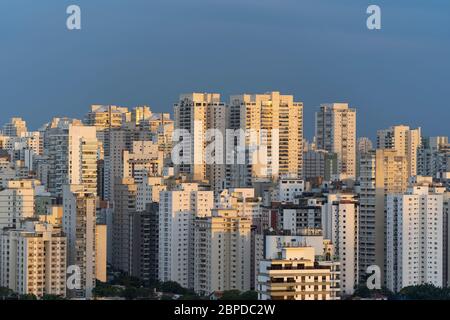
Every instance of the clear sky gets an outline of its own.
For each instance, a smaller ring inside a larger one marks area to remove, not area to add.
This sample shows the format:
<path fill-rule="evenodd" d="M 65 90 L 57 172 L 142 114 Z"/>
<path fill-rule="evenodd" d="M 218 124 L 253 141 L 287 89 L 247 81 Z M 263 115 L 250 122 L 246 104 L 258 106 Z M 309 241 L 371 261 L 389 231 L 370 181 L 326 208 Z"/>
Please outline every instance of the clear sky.
<path fill-rule="evenodd" d="M 295 95 L 296 100 L 305 102 L 305 127 L 308 138 L 313 134 L 314 112 L 322 102 L 347 102 L 358 109 L 358 134 L 373 137 L 377 129 L 400 123 L 423 127 L 424 135 L 450 135 L 450 0 L 153 0 L 0 0 L 0 123 L 15 115 L 24 117 L 33 129 L 55 116 L 83 117 L 91 104 L 113 104 L 129 106 L 148 104 L 156 111 L 172 112 L 172 106 L 181 92 L 220 92 L 227 102 L 229 94 L 260 93 L 273 90 Z M 80 5 L 82 12 L 82 31 L 68 31 L 66 27 L 66 7 L 71 4 Z M 382 10 L 382 31 L 369 31 L 366 27 L 366 10 L 369 4 L 378 4 Z"/>

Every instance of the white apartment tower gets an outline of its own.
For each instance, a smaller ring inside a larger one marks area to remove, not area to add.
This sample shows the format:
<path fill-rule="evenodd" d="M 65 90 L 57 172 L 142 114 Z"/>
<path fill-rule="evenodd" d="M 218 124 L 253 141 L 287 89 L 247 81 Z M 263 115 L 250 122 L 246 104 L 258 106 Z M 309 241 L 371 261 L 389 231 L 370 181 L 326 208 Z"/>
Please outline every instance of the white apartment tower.
<path fill-rule="evenodd" d="M 325 150 L 329 152 L 337 154 L 338 162 L 338 173 L 343 178 L 356 178 L 356 109 L 349 108 L 348 104 L 338 103 L 321 105 L 320 111 L 316 113 L 316 138 L 317 148 Z"/>
<path fill-rule="evenodd" d="M 352 194 L 339 193 L 328 195 L 328 201 L 324 218 L 328 220 L 326 224 L 331 229 L 325 233 L 331 232 L 331 236 L 326 234 L 327 238 L 331 240 L 334 247 L 337 260 L 340 264 L 341 293 L 344 295 L 353 295 L 355 286 L 358 284 L 358 257 L 359 243 L 358 230 L 359 225 L 358 221 L 359 217 L 359 203 L 356 195 Z"/>
<path fill-rule="evenodd" d="M 64 186 L 73 184 L 76 185 L 83 185 L 89 193 L 97 193 L 97 170 L 98 148 L 99 146 L 96 135 L 96 128 L 79 125 L 70 125 L 51 129 L 48 134 L 49 144 L 49 150 L 48 148 L 50 166 L 49 179 L 49 191 L 56 196 L 62 196 Z"/>
<path fill-rule="evenodd" d="M 30 180 L 14 180 L 8 182 L 8 187 L 0 192 L 0 231 L 4 228 L 17 228 L 21 219 L 33 217 L 35 210 L 34 204 L 35 194 L 35 187 L 38 183 L 38 181 Z"/>
<path fill-rule="evenodd" d="M 211 216 L 211 211 L 214 205 L 214 197 L 212 191 L 203 191 L 197 183 L 182 183 L 176 190 L 168 191 L 161 191 L 160 196 L 159 219 L 159 281 L 174 281 L 186 288 L 194 288 L 194 219 L 198 217 L 206 217 Z"/>
<path fill-rule="evenodd" d="M 419 181 L 405 193 L 387 195 L 387 218 L 386 225 L 387 247 L 386 282 L 389 289 L 396 292 L 407 286 L 426 284 L 432 284 L 438 287 L 444 287 L 443 278 L 443 231 L 444 201 L 443 194 L 446 188 L 432 185 L 432 178 L 426 179 L 419 177 Z"/>

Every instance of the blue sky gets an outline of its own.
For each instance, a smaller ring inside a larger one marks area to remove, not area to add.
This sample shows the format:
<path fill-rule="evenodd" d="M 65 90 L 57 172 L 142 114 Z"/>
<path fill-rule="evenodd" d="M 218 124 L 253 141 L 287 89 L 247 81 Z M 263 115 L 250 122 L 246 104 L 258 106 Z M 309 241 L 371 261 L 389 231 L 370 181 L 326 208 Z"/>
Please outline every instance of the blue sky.
<path fill-rule="evenodd" d="M 115 104 L 129 106 L 147 104 L 157 111 L 170 111 L 179 94 L 193 91 L 222 93 L 226 101 L 230 94 L 259 93 L 274 90 L 295 95 L 296 99 L 305 103 L 305 127 L 308 138 L 313 134 L 314 112 L 322 102 L 347 102 L 358 109 L 358 132 L 360 136 L 374 136 L 377 129 L 400 123 L 422 127 L 425 135 L 450 135 L 450 105 L 448 97 L 450 86 L 450 0 L 440 0 L 203 0 L 0 0 L 0 122 L 4 123 L 11 116 L 23 116 L 34 129 L 54 116 L 83 117 L 91 104 Z M 382 10 L 382 31 L 369 31 L 366 27 L 366 9 L 369 4 L 378 4 Z M 66 30 L 66 7 L 75 3 L 82 8 L 82 31 Z"/>

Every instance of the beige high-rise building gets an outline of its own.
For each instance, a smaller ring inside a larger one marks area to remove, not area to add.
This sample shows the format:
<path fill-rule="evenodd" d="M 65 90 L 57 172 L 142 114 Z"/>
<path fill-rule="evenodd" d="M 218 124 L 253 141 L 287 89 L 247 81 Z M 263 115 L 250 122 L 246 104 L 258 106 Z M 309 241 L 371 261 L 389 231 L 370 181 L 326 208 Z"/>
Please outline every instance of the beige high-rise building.
<path fill-rule="evenodd" d="M 131 112 L 131 121 L 134 125 L 138 126 L 140 125 L 144 125 L 144 123 L 149 121 L 152 117 L 152 112 L 149 106 L 139 106 L 134 108 Z"/>
<path fill-rule="evenodd" d="M 87 115 L 85 121 L 86 125 L 96 127 L 98 131 L 102 131 L 106 129 L 115 128 L 120 128 L 125 120 L 125 115 L 129 112 L 128 108 L 115 106 L 99 105 L 92 105 L 91 110 Z"/>
<path fill-rule="evenodd" d="M 63 210 L 63 206 L 62 205 L 57 205 L 50 204 L 45 207 L 46 212 L 47 213 L 39 215 L 39 219 L 41 222 L 45 222 L 53 225 L 62 227 Z"/>
<path fill-rule="evenodd" d="M 4 227 L 14 228 L 18 227 L 20 219 L 34 217 L 35 207 L 34 201 L 35 199 L 35 185 L 40 183 L 38 181 L 32 180 L 16 180 L 8 182 L 8 187 L 0 192 L 0 232 Z"/>
<path fill-rule="evenodd" d="M 208 136 L 211 129 L 218 130 L 223 137 L 225 137 L 226 121 L 226 106 L 220 99 L 220 94 L 212 93 L 193 93 L 180 95 L 180 101 L 174 105 L 175 123 L 175 129 L 179 134 L 174 135 L 175 154 L 180 155 L 179 160 L 173 159 L 175 166 L 175 174 L 185 174 L 193 181 L 199 181 L 208 180 L 215 190 L 219 191 L 223 189 L 225 177 L 225 157 L 224 153 L 225 145 L 224 140 L 214 136 L 210 137 Z"/>
<path fill-rule="evenodd" d="M 104 159 L 110 150 L 110 144 L 115 142 L 110 142 L 110 131 L 121 129 L 125 124 L 127 118 L 132 118 L 128 108 L 111 105 L 92 105 L 90 112 L 86 116 L 83 122 L 86 125 L 95 127 L 100 150 L 99 155 L 99 159 Z"/>
<path fill-rule="evenodd" d="M 377 133 L 377 148 L 382 149 L 393 149 L 397 151 L 398 155 L 406 157 L 408 162 L 408 175 L 413 176 L 417 175 L 417 160 L 419 149 L 421 145 L 421 128 L 412 129 L 408 126 L 402 125 L 398 125 L 385 130 L 379 130 Z"/>
<path fill-rule="evenodd" d="M 64 187 L 63 198 L 63 206 L 64 210 L 63 219 L 63 230 L 67 237 L 67 248 L 68 266 L 72 266 L 74 270 L 78 270 L 81 277 L 79 286 L 69 290 L 68 294 L 72 297 L 90 298 L 92 295 L 92 291 L 95 287 L 96 273 L 96 203 L 97 201 L 95 193 L 91 193 L 85 185 L 68 185 Z"/>
<path fill-rule="evenodd" d="M 149 128 L 153 135 L 153 142 L 159 145 L 159 151 L 163 151 L 165 163 L 166 162 L 170 163 L 171 155 L 173 144 L 174 120 L 171 119 L 169 113 L 160 113 L 156 114 L 153 114 L 152 118 L 149 121 Z"/>
<path fill-rule="evenodd" d="M 356 178 L 356 109 L 349 108 L 348 104 L 338 103 L 321 105 L 320 111 L 316 113 L 316 127 L 315 131 L 317 148 L 325 150 L 329 152 L 337 154 L 338 162 L 338 174 L 343 178 Z"/>
<path fill-rule="evenodd" d="M 19 228 L 7 228 L 0 232 L 0 286 L 8 288 L 19 294 L 33 294 L 39 297 L 46 295 L 51 295 L 66 296 L 66 238 L 62 233 L 60 228 L 46 223 L 41 223 L 33 219 L 23 220 Z"/>
<path fill-rule="evenodd" d="M 360 175 L 360 208 L 359 231 L 359 257 L 360 277 L 366 274 L 367 268 L 372 265 L 377 265 L 384 272 L 385 252 L 385 212 L 386 198 L 387 194 L 402 193 L 406 191 L 408 184 L 408 162 L 405 156 L 399 156 L 395 150 L 381 149 L 370 152 L 362 156 L 360 166 L 361 170 Z"/>
<path fill-rule="evenodd" d="M 122 177 L 127 178 L 127 177 L 134 178 L 137 184 L 143 183 L 144 177 L 160 176 L 162 174 L 163 162 L 163 151 L 159 151 L 159 146 L 151 141 L 134 141 L 133 144 L 132 151 L 124 150 L 123 153 L 123 173 Z"/>
<path fill-rule="evenodd" d="M 260 214 L 260 208 L 262 199 L 255 196 L 255 190 L 252 188 L 233 188 L 229 189 L 225 189 L 220 195 L 218 202 L 218 207 L 220 208 L 233 209 L 237 209 L 238 215 L 243 217 L 252 218 Z"/>
<path fill-rule="evenodd" d="M 126 150 L 131 153 L 133 152 L 133 143 L 136 141 L 151 141 L 151 131 L 139 128 L 116 128 L 108 130 L 107 137 L 105 144 L 104 177 L 104 199 L 113 203 L 114 191 L 114 187 L 116 183 L 121 181 L 124 176 L 124 161 L 123 157 Z"/>
<path fill-rule="evenodd" d="M 107 282 L 107 225 L 103 224 L 96 224 L 96 259 L 95 257 L 96 264 L 96 279 L 102 282 Z"/>
<path fill-rule="evenodd" d="M 237 209 L 213 209 L 211 217 L 195 218 L 194 223 L 194 290 L 201 295 L 208 295 L 214 292 L 221 292 L 229 290 L 238 290 L 242 292 L 250 290 L 251 282 L 251 261 L 252 257 L 251 250 L 251 217 L 239 217 Z"/>
<path fill-rule="evenodd" d="M 242 129 L 245 133 L 245 144 L 241 143 L 241 136 L 237 134 L 237 149 L 245 145 L 245 165 L 239 162 L 239 155 L 234 157 L 232 164 L 227 167 L 227 187 L 236 187 L 249 186 L 253 180 L 268 179 L 277 179 L 283 175 L 296 175 L 301 178 L 303 170 L 303 103 L 294 101 L 293 95 L 283 95 L 278 92 L 270 92 L 265 94 L 247 94 L 232 96 L 228 110 L 228 128 L 235 130 Z M 227 146 L 227 157 L 231 157 L 228 151 L 231 146 Z"/>

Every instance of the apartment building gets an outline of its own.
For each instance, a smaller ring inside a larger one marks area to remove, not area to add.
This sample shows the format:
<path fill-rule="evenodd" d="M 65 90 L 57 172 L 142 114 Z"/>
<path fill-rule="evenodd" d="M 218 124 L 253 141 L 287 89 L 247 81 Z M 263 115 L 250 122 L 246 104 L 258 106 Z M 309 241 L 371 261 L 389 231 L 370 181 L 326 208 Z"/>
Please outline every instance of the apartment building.
<path fill-rule="evenodd" d="M 24 219 L 20 225 L 15 228 L 5 228 L 0 233 L 0 286 L 10 289 L 19 294 L 32 294 L 38 297 L 46 295 L 51 295 L 66 296 L 66 238 L 63 234 L 60 228 L 47 223 L 42 223 L 35 219 Z"/>
<path fill-rule="evenodd" d="M 221 292 L 231 290 L 238 290 L 242 292 L 250 290 L 251 284 L 251 261 L 252 257 L 251 250 L 251 218 L 239 216 L 237 209 L 212 209 L 212 217 L 196 218 L 194 222 L 194 288 L 196 292 L 202 295 L 208 295 L 214 292 Z"/>
<path fill-rule="evenodd" d="M 131 152 L 127 150 L 123 150 L 123 171 L 122 178 L 130 177 L 134 179 L 137 184 L 142 183 L 145 177 L 161 176 L 164 161 L 163 156 L 163 151 L 159 151 L 159 146 L 151 141 L 134 141 L 132 144 L 132 148 Z"/>
<path fill-rule="evenodd" d="M 362 156 L 360 164 L 360 190 L 359 194 L 360 200 L 359 237 L 359 257 L 360 277 L 366 274 L 367 268 L 372 265 L 379 266 L 384 276 L 385 249 L 386 251 L 385 236 L 385 217 L 386 195 L 394 193 L 402 193 L 407 190 L 408 182 L 408 162 L 406 156 L 399 156 L 396 150 L 382 149 L 370 152 Z"/>
<path fill-rule="evenodd" d="M 432 284 L 438 287 L 443 287 L 444 244 L 443 240 L 444 232 L 444 197 L 445 187 L 433 184 L 431 176 L 427 178 L 418 176 L 406 193 L 391 194 L 387 196 L 387 213 L 386 228 L 387 246 L 386 269 L 386 284 L 389 289 L 396 292 L 407 286 L 426 284 Z"/>
<path fill-rule="evenodd" d="M 9 123 L 5 124 L 3 127 L 3 135 L 10 137 L 20 137 L 22 133 L 26 133 L 28 131 L 26 122 L 21 118 L 12 118 Z"/>
<path fill-rule="evenodd" d="M 96 127 L 99 132 L 107 129 L 114 128 L 120 128 L 126 119 L 125 115 L 129 112 L 128 108 L 116 106 L 100 105 L 92 105 L 90 110 L 85 119 L 84 122 L 87 126 L 92 126 Z"/>
<path fill-rule="evenodd" d="M 408 126 L 402 125 L 393 126 L 388 129 L 382 130 L 378 130 L 377 135 L 377 149 L 391 149 L 396 150 L 398 155 L 406 157 L 408 164 L 408 175 L 413 176 L 417 175 L 417 158 L 420 146 L 421 146 L 421 128 L 412 129 Z"/>
<path fill-rule="evenodd" d="M 160 197 L 159 226 L 159 281 L 175 281 L 185 288 L 194 288 L 194 251 L 195 247 L 194 234 L 194 220 L 198 217 L 206 217 L 211 216 L 211 211 L 214 206 L 214 199 L 213 192 L 206 189 L 196 183 L 183 183 L 174 190 L 161 192 Z"/>
<path fill-rule="evenodd" d="M 341 294 L 349 296 L 353 294 L 355 287 L 358 283 L 359 277 L 358 257 L 359 247 L 359 237 L 358 233 L 359 225 L 359 202 L 356 195 L 352 193 L 334 193 L 328 195 L 327 203 L 325 207 L 324 218 L 327 222 L 324 232 L 326 239 L 330 239 L 334 247 L 336 260 L 340 262 L 340 270 Z"/>
<path fill-rule="evenodd" d="M 97 169 L 98 151 L 99 145 L 96 134 L 96 128 L 80 125 L 64 124 L 55 128 L 51 129 L 47 132 L 48 144 L 49 167 L 48 188 L 52 195 L 62 197 L 64 186 L 72 184 L 77 185 L 84 185 L 88 192 L 96 194 L 97 190 Z"/>
<path fill-rule="evenodd" d="M 96 229 L 96 210 L 97 198 L 95 193 L 91 193 L 89 188 L 84 185 L 68 185 L 64 187 L 63 196 L 63 216 L 62 220 L 63 226 L 63 230 L 67 237 L 67 256 L 68 266 L 72 266 L 79 271 L 80 277 L 80 285 L 67 292 L 69 296 L 77 298 L 90 298 L 92 295 L 92 291 L 95 287 L 96 273 L 96 236 L 98 235 Z"/>
<path fill-rule="evenodd" d="M 337 154 L 329 152 L 325 150 L 309 150 L 304 153 L 304 179 L 308 181 L 315 181 L 317 185 L 323 181 L 330 181 L 334 179 L 338 176 L 337 158 Z"/>
<path fill-rule="evenodd" d="M 136 210 L 136 206 L 137 186 L 133 178 L 124 178 L 115 186 L 114 209 L 112 217 L 113 234 L 112 243 L 112 263 L 113 267 L 126 273 L 131 274 L 131 260 L 132 237 L 131 233 L 132 229 L 132 217 Z"/>
<path fill-rule="evenodd" d="M 374 147 L 372 141 L 367 137 L 359 137 L 357 141 L 357 157 L 356 161 L 357 173 L 357 178 L 361 177 L 360 176 L 360 169 L 361 157 L 374 150 Z"/>
<path fill-rule="evenodd" d="M 227 167 L 227 187 L 239 187 L 251 185 L 252 180 L 269 179 L 277 179 L 283 175 L 295 175 L 301 177 L 303 172 L 303 103 L 294 101 L 293 95 L 283 95 L 278 92 L 269 92 L 264 94 L 247 94 L 231 96 L 228 112 L 228 128 L 235 130 L 243 130 L 244 136 L 237 134 L 234 146 L 226 146 L 236 151 L 233 159 L 229 159 L 233 164 Z M 245 150 L 245 164 L 238 162 L 243 146 Z M 227 148 L 227 157 L 231 154 Z"/>
<path fill-rule="evenodd" d="M 35 186 L 39 184 L 39 181 L 33 180 L 14 180 L 8 182 L 6 189 L 0 191 L 0 232 L 4 227 L 15 228 L 19 226 L 20 219 L 33 217 L 35 212 Z"/>
<path fill-rule="evenodd" d="M 146 284 L 149 285 L 153 284 L 158 281 L 159 255 L 159 203 L 150 203 L 152 204 L 147 204 L 145 210 L 136 212 L 131 217 L 132 221 L 131 226 L 132 247 L 131 252 L 131 275 L 140 279 Z"/>
<path fill-rule="evenodd" d="M 225 141 L 224 141 L 226 125 L 226 104 L 221 101 L 220 94 L 212 93 L 191 93 L 181 95 L 178 103 L 174 104 L 174 116 L 176 133 L 174 136 L 174 150 L 173 154 L 176 154 L 178 159 L 172 159 L 175 163 L 175 175 L 184 174 L 188 176 L 192 181 L 201 181 L 208 180 L 215 191 L 220 191 L 224 188 L 225 172 Z M 208 130 L 216 130 L 220 133 L 221 137 L 209 136 L 211 131 Z"/>
<path fill-rule="evenodd" d="M 326 104 L 321 105 L 320 109 L 316 114 L 316 126 L 315 133 L 317 149 L 325 150 L 331 153 L 337 153 L 338 173 L 341 178 L 356 178 L 356 109 L 349 108 L 348 104 L 338 103 Z"/>
<path fill-rule="evenodd" d="M 448 141 L 448 137 L 441 136 L 437 137 L 426 138 L 422 139 L 422 145 L 418 152 L 417 167 L 417 171 L 418 175 L 425 176 L 430 176 L 438 178 L 441 178 L 445 173 L 450 171 L 450 145 Z"/>
<path fill-rule="evenodd" d="M 340 275 L 338 262 L 320 260 L 316 255 L 314 247 L 308 247 L 295 243 L 286 244 L 279 247 L 276 251 L 269 255 L 266 253 L 265 259 L 261 261 L 259 266 L 258 285 L 257 289 L 260 300 L 339 300 L 340 289 L 339 288 L 339 282 Z"/>

